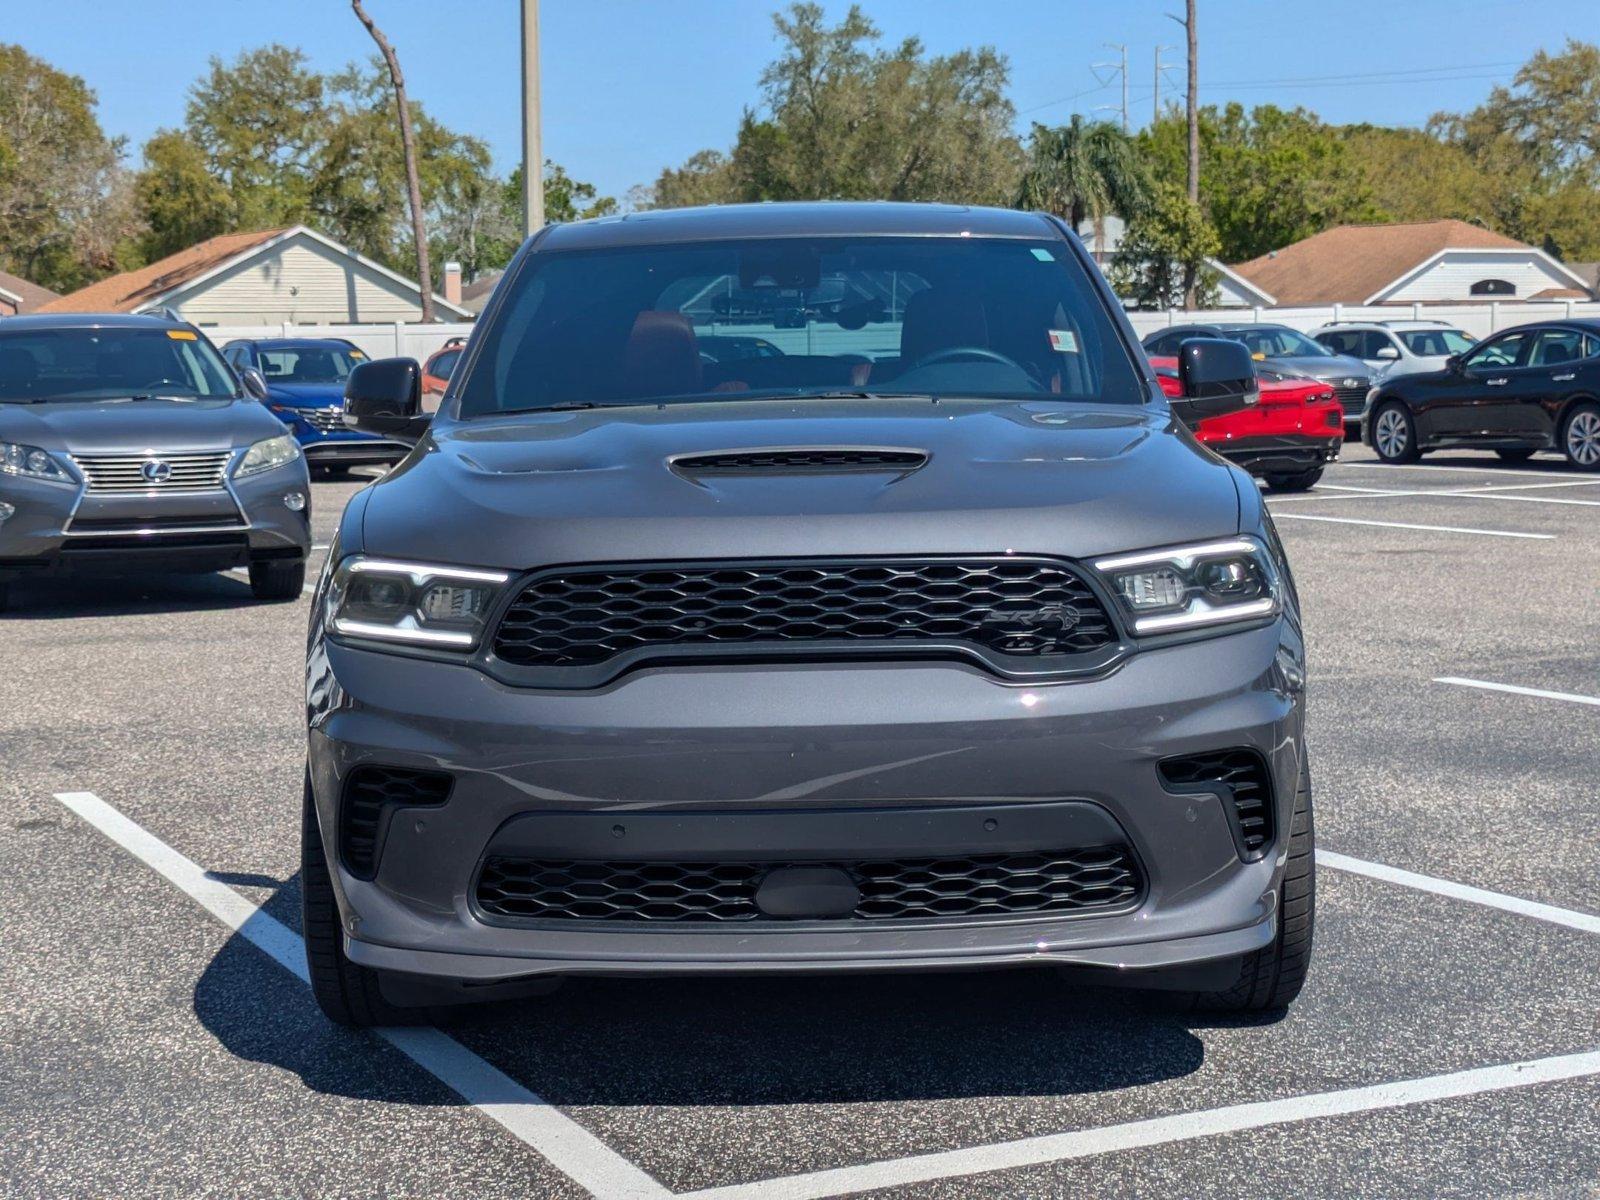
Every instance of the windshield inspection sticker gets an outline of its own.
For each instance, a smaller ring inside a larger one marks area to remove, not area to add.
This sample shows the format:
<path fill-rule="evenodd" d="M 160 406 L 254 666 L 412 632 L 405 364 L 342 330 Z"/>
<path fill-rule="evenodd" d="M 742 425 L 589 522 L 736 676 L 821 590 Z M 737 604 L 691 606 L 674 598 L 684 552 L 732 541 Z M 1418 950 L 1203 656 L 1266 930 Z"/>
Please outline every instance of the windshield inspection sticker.
<path fill-rule="evenodd" d="M 1050 342 L 1053 350 L 1065 354 L 1075 354 L 1079 352 L 1079 346 L 1076 334 L 1069 330 L 1052 330 L 1048 331 Z"/>
<path fill-rule="evenodd" d="M 1032 255 L 1038 260 L 1042 262 L 1051 262 L 1055 261 L 1053 254 L 1048 249 L 1037 247 L 1031 249 Z"/>

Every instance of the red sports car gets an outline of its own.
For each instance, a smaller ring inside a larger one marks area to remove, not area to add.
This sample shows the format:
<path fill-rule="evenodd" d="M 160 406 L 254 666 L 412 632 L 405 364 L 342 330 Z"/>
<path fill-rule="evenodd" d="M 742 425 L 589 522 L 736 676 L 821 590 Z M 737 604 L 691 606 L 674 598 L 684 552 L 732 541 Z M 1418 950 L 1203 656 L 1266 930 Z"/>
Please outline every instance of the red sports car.
<path fill-rule="evenodd" d="M 1258 367 L 1260 398 L 1258 405 L 1232 414 L 1202 420 L 1194 431 L 1195 439 L 1264 480 L 1272 490 L 1301 491 L 1311 488 L 1322 475 L 1325 464 L 1336 459 L 1343 443 L 1344 413 L 1329 384 Z M 1159 356 L 1149 359 L 1167 396 L 1180 395 L 1176 358 Z"/>

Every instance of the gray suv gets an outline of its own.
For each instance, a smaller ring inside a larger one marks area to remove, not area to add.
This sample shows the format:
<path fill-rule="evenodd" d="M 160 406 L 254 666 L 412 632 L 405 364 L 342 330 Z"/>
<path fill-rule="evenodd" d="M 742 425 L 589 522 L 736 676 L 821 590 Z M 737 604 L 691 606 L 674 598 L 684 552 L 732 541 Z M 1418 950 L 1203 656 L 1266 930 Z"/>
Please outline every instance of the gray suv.
<path fill-rule="evenodd" d="M 34 315 L 0 321 L 0 608 L 12 582 L 23 578 L 148 570 L 205 572 L 247 567 L 253 592 L 260 599 L 298 599 L 302 593 L 309 546 L 309 479 L 303 455 L 281 423 L 240 387 L 239 381 L 204 335 L 187 323 L 156 316 L 96 315 Z"/>
<path fill-rule="evenodd" d="M 1053 966 L 1094 981 L 1176 990 L 1204 1006 L 1245 1011 L 1283 1006 L 1301 990 L 1312 934 L 1312 812 L 1304 733 L 1305 659 L 1298 606 L 1284 553 L 1251 477 L 1199 447 L 1182 423 L 1255 402 L 1254 364 L 1239 342 L 1191 339 L 1178 354 L 1182 395 L 1168 403 L 1116 301 L 1073 233 L 1049 215 L 917 205 L 816 203 L 651 212 L 545 228 L 518 252 L 431 421 L 420 410 L 418 364 L 397 358 L 358 366 L 346 384 L 346 419 L 360 429 L 417 443 L 406 461 L 350 501 L 314 597 L 307 663 L 308 766 L 303 807 L 304 929 L 311 976 L 323 1011 L 340 1023 L 394 1022 L 460 999 L 539 993 L 566 976 Z M 778 354 L 708 355 L 702 339 L 759 338 Z"/>

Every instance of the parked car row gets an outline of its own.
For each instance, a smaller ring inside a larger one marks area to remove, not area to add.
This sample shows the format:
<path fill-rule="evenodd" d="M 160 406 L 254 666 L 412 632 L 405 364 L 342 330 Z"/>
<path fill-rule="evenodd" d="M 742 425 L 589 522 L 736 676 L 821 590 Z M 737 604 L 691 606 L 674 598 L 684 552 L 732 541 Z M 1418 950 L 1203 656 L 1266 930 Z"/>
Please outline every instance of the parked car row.
<path fill-rule="evenodd" d="M 1260 365 L 1333 383 L 1334 394 L 1344 408 L 1345 436 L 1367 442 L 1384 462 L 1409 463 L 1431 450 L 1457 448 L 1491 450 L 1510 462 L 1523 461 L 1542 450 L 1558 450 L 1579 470 L 1600 471 L 1600 320 L 1530 322 L 1477 342 L 1445 322 L 1415 320 L 1336 323 L 1319 328 L 1309 337 L 1282 325 L 1234 323 L 1176 326 L 1147 335 L 1143 344 L 1156 363 L 1173 354 L 1187 339 L 1220 336 L 1244 342 Z"/>

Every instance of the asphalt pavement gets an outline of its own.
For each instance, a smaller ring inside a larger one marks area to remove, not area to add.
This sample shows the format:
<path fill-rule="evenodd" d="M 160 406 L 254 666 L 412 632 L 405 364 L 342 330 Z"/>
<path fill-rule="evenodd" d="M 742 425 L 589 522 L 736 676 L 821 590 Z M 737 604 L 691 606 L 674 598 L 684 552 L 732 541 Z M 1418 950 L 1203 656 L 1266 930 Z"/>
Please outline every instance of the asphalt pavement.
<path fill-rule="evenodd" d="M 1600 475 L 1576 475 L 1551 455 L 1509 468 L 1490 455 L 1439 454 L 1412 468 L 1386 468 L 1355 446 L 1312 493 L 1269 500 L 1295 567 L 1311 644 L 1310 733 L 1320 849 L 1317 947 L 1305 995 L 1286 1015 L 1257 1021 L 1184 1018 L 1128 994 L 1074 988 L 1045 973 L 767 980 L 580 981 L 540 1001 L 470 1011 L 444 1032 L 356 1033 L 325 1023 L 296 971 L 303 644 L 308 602 L 258 604 L 240 575 L 18 586 L 0 636 L 0 1195 L 30 1196 L 666 1197 L 707 1191 L 721 1200 L 781 1200 L 849 1194 L 915 1197 L 1600 1196 Z M 359 481 L 314 484 L 313 516 L 320 548 Z"/>

